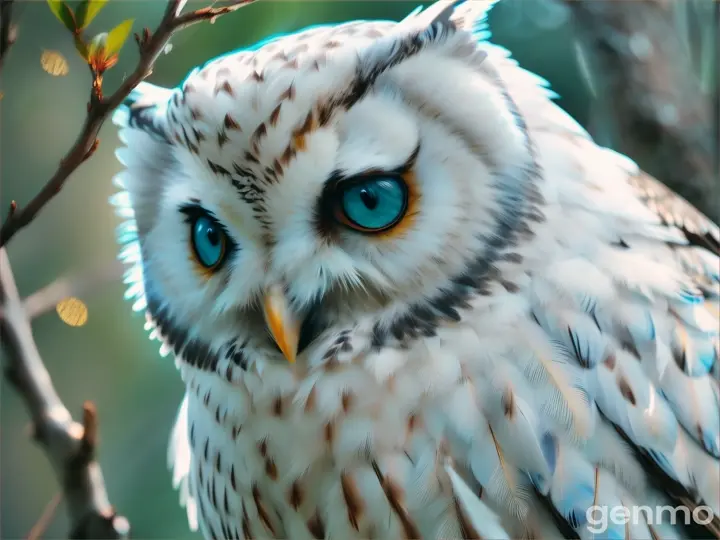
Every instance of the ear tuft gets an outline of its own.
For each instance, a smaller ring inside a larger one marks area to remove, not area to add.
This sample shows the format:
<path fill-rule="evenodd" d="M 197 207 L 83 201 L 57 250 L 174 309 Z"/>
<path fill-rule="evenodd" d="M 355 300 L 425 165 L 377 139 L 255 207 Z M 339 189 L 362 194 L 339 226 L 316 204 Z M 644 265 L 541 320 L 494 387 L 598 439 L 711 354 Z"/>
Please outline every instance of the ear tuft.
<path fill-rule="evenodd" d="M 489 36 L 486 31 L 487 27 L 486 21 L 489 13 L 494 6 L 500 0 L 462 0 L 458 1 L 440 0 L 444 3 L 451 4 L 453 8 L 450 18 L 459 30 L 470 32 L 474 34 L 479 40 L 487 39 Z"/>
<path fill-rule="evenodd" d="M 163 142 L 170 142 L 168 131 L 166 113 L 167 105 L 175 91 L 141 81 L 113 114 L 112 119 L 113 123 L 123 128 L 137 129 L 146 133 Z"/>

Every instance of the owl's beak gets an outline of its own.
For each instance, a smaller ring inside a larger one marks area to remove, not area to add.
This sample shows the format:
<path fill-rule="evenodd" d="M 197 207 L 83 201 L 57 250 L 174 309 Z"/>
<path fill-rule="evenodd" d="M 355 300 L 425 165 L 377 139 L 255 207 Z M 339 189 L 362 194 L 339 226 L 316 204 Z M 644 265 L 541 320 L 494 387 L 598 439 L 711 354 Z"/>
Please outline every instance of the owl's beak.
<path fill-rule="evenodd" d="M 287 299 L 281 286 L 277 285 L 273 285 L 266 291 L 263 303 L 265 321 L 270 332 L 273 338 L 289 363 L 293 364 L 296 360 L 300 331 L 300 324 L 297 318 L 291 310 Z"/>

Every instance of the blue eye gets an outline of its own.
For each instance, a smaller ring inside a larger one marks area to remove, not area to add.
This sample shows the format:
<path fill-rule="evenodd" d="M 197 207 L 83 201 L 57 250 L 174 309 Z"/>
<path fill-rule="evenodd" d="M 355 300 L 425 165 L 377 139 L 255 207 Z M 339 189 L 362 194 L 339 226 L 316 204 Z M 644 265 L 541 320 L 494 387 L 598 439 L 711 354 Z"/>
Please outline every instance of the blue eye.
<path fill-rule="evenodd" d="M 377 176 L 350 182 L 346 187 L 341 187 L 339 205 L 336 211 L 336 216 L 340 221 L 357 230 L 365 232 L 379 232 L 390 228 L 398 223 L 405 214 L 408 203 L 408 189 L 401 177 L 387 176 Z"/>
<path fill-rule="evenodd" d="M 192 245 L 197 259 L 200 264 L 206 268 L 213 269 L 217 268 L 224 259 L 226 251 L 227 241 L 227 237 L 221 226 L 207 216 L 200 216 L 192 223 L 191 238 Z"/>

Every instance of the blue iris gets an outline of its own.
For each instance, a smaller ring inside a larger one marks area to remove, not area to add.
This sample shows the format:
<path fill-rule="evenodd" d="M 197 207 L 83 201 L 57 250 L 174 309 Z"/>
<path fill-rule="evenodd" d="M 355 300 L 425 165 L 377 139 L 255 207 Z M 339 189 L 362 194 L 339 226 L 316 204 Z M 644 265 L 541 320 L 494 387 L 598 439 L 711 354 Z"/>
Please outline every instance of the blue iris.
<path fill-rule="evenodd" d="M 377 176 L 354 182 L 342 191 L 341 199 L 342 209 L 347 219 L 353 224 L 363 229 L 374 231 L 385 229 L 397 223 L 402 217 L 406 209 L 408 196 L 407 188 L 402 179 L 388 176 Z"/>
<path fill-rule="evenodd" d="M 207 216 L 200 216 L 195 221 L 192 227 L 192 244 L 198 259 L 201 264 L 209 269 L 215 267 L 220 263 L 224 257 L 227 239 L 225 233 L 219 225 Z"/>

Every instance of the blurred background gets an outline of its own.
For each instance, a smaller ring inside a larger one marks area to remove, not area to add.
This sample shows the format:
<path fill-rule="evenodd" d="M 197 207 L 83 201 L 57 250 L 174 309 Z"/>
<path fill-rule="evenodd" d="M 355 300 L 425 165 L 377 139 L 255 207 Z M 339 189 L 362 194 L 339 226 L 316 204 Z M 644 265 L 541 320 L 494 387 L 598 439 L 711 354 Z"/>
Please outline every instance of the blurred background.
<path fill-rule="evenodd" d="M 717 186 L 717 38 L 717 3 L 711 0 L 584 1 L 579 8 L 550 0 L 503 0 L 490 14 L 493 41 L 511 50 L 520 64 L 550 81 L 562 106 L 604 144 L 624 151 L 711 214 L 720 207 Z M 61 397 L 75 418 L 80 418 L 83 400 L 93 400 L 101 420 L 99 456 L 111 501 L 131 522 L 134 538 L 192 538 L 166 466 L 166 445 L 184 389 L 170 358 L 160 359 L 157 342 L 148 341 L 141 314 L 133 313 L 123 298 L 124 287 L 117 279 L 81 296 L 89 311 L 86 325 L 74 328 L 63 323 L 54 309 L 33 320 L 35 340 Z M 0 205 L 3 220 L 11 199 L 23 205 L 42 187 L 76 137 L 83 122 L 90 84 L 88 71 L 66 31 L 42 1 L 17 1 L 14 16 L 20 34 L 6 59 L 0 84 Z M 43 210 L 37 219 L 10 242 L 8 251 L 21 296 L 27 296 L 61 276 L 76 275 L 109 264 L 116 256 L 114 228 L 119 222 L 106 201 L 114 191 L 110 178 L 121 169 L 113 154 L 119 141 L 109 121 L 100 134 L 101 144 L 94 157 L 76 171 L 60 195 Z M 261 1 L 215 21 L 182 31 L 171 40 L 172 49 L 159 58 L 149 82 L 174 87 L 190 69 L 212 57 L 278 33 L 292 32 L 308 25 L 359 19 L 401 19 L 420 3 L 415 1 Z M 28 415 L 14 390 L 3 380 L 0 384 L 0 537 L 25 538 L 58 488 L 48 461 L 28 435 Z M 157 25 L 166 4 L 160 0 L 112 0 L 90 26 L 90 35 L 110 29 L 124 19 L 134 18 L 133 31 Z M 105 93 L 112 92 L 137 61 L 137 49 L 131 38 L 122 50 L 118 65 L 106 74 Z M 42 53 L 55 50 L 67 60 L 68 74 L 54 77 L 41 66 Z M 44 535 L 47 539 L 67 537 L 68 527 L 62 502 Z M 645 73 L 636 63 L 661 62 Z M 190 2 L 186 9 L 201 7 L 206 2 Z"/>

